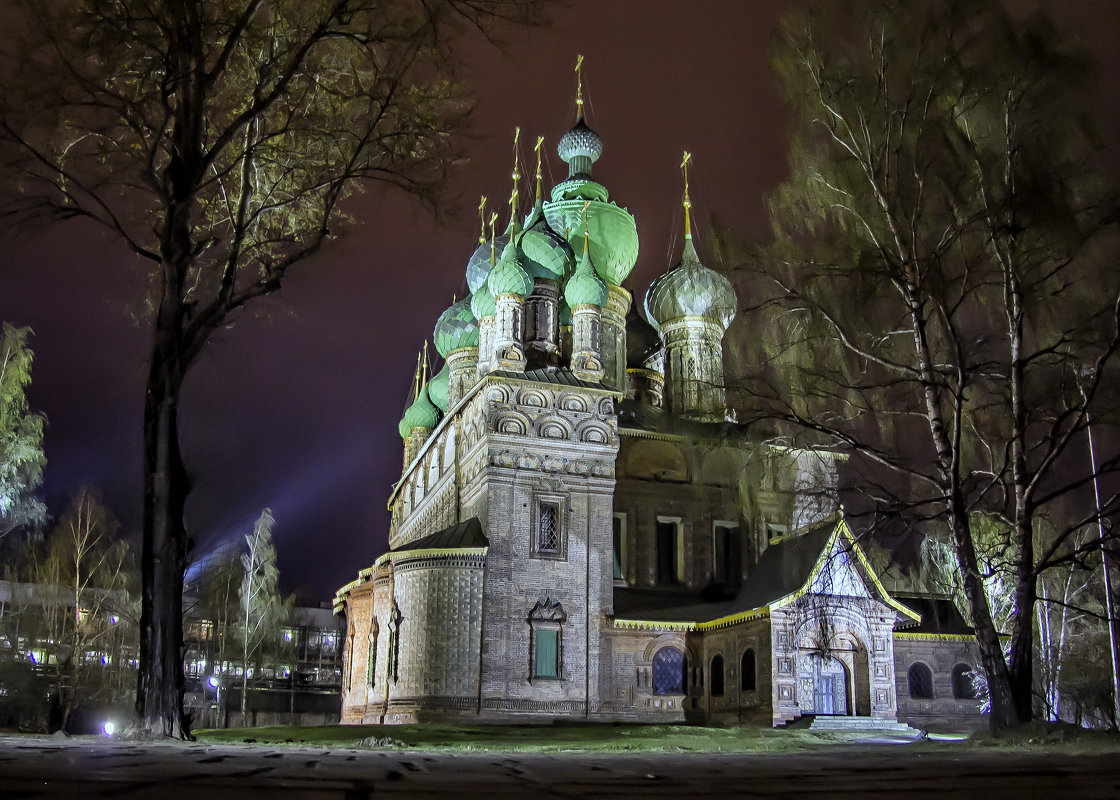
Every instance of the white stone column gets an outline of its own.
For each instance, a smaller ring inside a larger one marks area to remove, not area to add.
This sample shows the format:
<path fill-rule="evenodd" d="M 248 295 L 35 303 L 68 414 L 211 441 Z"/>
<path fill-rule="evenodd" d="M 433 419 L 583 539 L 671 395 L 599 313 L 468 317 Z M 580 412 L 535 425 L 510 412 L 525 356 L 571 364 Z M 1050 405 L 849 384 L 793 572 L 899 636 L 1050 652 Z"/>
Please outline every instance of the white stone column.
<path fill-rule="evenodd" d="M 526 357 L 522 341 L 523 329 L 524 301 L 520 294 L 504 293 L 495 297 L 496 311 L 492 351 L 493 355 L 491 370 L 525 371 Z"/>
<path fill-rule="evenodd" d="M 478 380 L 478 357 L 479 349 L 474 347 L 467 347 L 450 351 L 446 357 L 449 373 L 447 410 L 452 409 Z"/>
<path fill-rule="evenodd" d="M 604 373 L 600 350 L 601 309 L 594 305 L 579 305 L 572 309 L 573 322 L 572 335 L 572 350 L 571 367 L 574 374 L 582 380 L 593 382 L 602 380 Z"/>

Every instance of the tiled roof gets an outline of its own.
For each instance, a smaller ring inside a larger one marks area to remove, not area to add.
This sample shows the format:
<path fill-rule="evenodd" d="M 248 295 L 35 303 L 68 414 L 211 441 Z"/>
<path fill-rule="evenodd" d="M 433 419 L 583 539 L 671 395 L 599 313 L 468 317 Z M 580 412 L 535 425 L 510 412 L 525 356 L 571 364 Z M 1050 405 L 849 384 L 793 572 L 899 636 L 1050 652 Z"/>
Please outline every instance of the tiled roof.
<path fill-rule="evenodd" d="M 524 372 L 516 372 L 505 370 L 499 370 L 491 373 L 496 376 L 511 379 L 525 380 L 558 385 L 569 386 L 579 388 L 603 390 L 607 388 L 598 383 L 587 382 L 577 378 L 571 370 L 566 368 L 551 369 L 545 368 L 532 369 Z"/>
<path fill-rule="evenodd" d="M 900 627 L 906 633 L 935 634 L 944 635 L 972 635 L 974 631 L 963 618 L 952 599 L 928 595 L 902 595 L 894 594 L 895 599 L 921 615 L 921 623 Z"/>
<path fill-rule="evenodd" d="M 398 553 L 417 550 L 444 549 L 477 548 L 488 546 L 488 540 L 483 531 L 480 522 L 476 516 L 470 519 L 399 547 L 391 552 Z"/>

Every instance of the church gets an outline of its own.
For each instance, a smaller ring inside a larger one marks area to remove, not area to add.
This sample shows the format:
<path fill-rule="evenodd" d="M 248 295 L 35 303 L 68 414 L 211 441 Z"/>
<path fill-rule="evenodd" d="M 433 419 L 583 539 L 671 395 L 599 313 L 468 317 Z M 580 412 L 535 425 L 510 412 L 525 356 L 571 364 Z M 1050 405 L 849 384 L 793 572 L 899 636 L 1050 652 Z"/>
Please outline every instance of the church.
<path fill-rule="evenodd" d="M 726 407 L 723 337 L 740 304 L 729 279 L 703 264 L 690 230 L 686 153 L 684 164 L 684 244 L 679 263 L 656 279 L 644 294 L 644 318 L 626 285 L 640 246 L 635 220 L 592 175 L 604 145 L 584 120 L 582 92 L 577 92 L 577 122 L 557 143 L 569 175 L 544 198 L 538 138 L 535 200 L 527 216 L 519 211 L 516 155 L 508 227 L 499 236 L 481 206 L 482 233 L 465 269 L 470 294 L 447 308 L 434 324 L 433 344 L 444 365 L 429 379 L 426 357 L 419 360 L 412 401 L 399 424 L 404 453 L 402 473 L 391 494 L 390 548 L 336 593 L 335 610 L 346 617 L 341 715 L 342 723 L 607 721 L 785 725 L 801 717 L 862 719 L 869 726 L 975 726 L 982 721 L 971 677 L 978 664 L 970 630 L 946 598 L 892 596 L 846 525 L 835 485 L 843 455 L 825 450 L 792 450 L 744 433 Z"/>

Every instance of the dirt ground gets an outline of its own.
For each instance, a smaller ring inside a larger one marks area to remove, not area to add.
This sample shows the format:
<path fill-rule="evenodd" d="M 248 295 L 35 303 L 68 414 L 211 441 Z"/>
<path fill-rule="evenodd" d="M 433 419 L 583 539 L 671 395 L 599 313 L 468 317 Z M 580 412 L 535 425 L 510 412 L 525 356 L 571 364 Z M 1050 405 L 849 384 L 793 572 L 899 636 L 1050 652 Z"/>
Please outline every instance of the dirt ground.
<path fill-rule="evenodd" d="M 610 755 L 571 753 L 533 755 L 480 753 L 437 754 L 407 751 L 383 751 L 192 743 L 127 743 L 92 737 L 0 737 L 0 798 L 106 797 L 211 800 L 369 798 L 374 796 L 511 798 L 516 797 L 710 797 L 945 798 L 949 792 L 958 797 L 1006 798 L 1120 798 L 1120 760 L 1115 753 L 1078 755 L 1059 752 L 981 751 L 917 743 L 840 745 L 805 753 L 626 754 Z"/>

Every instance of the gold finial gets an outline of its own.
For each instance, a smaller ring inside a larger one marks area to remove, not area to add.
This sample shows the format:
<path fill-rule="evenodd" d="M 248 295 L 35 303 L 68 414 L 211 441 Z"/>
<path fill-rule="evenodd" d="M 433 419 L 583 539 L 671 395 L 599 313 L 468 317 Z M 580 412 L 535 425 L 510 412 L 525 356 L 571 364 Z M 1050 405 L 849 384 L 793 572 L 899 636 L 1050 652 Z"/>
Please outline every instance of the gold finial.
<path fill-rule="evenodd" d="M 428 341 L 425 339 L 423 347 L 423 360 L 422 385 L 426 387 L 428 380 L 429 367 L 428 350 Z"/>
<path fill-rule="evenodd" d="M 418 351 L 417 364 L 414 376 L 414 400 L 418 398 L 420 389 L 420 383 L 421 361 L 422 356 L 420 351 Z"/>
<path fill-rule="evenodd" d="M 582 76 L 582 64 L 585 57 L 579 53 L 575 67 L 575 71 L 577 78 L 577 96 L 576 100 L 577 108 L 577 122 L 583 118 Z"/>
<path fill-rule="evenodd" d="M 480 200 L 478 208 L 480 224 L 479 244 L 481 245 L 485 243 L 486 239 L 485 232 L 486 232 L 485 211 L 485 207 L 488 199 L 483 195 Z"/>
<path fill-rule="evenodd" d="M 588 255 L 589 251 L 588 213 L 588 210 L 592 202 L 588 200 L 584 203 L 582 211 L 583 211 L 584 231 L 584 247 L 583 251 L 584 255 Z"/>
<path fill-rule="evenodd" d="M 517 212 L 517 204 L 519 193 L 518 187 L 521 176 L 519 168 L 519 146 L 520 126 L 515 127 L 514 148 L 514 163 L 512 175 L 513 182 L 513 186 L 509 202 L 510 204 L 510 220 L 512 224 Z"/>
<path fill-rule="evenodd" d="M 492 213 L 489 220 L 491 249 L 490 260 L 491 268 L 495 265 L 496 261 L 495 254 L 495 225 L 497 217 L 497 213 Z"/>
<path fill-rule="evenodd" d="M 684 178 L 684 188 L 683 203 L 685 218 L 685 234 L 686 238 L 691 238 L 690 212 L 691 204 L 689 195 L 688 172 L 688 165 L 692 156 L 688 151 L 684 151 L 682 161 L 680 167 L 682 169 Z"/>
<path fill-rule="evenodd" d="M 544 139 L 544 136 L 538 136 L 534 148 L 536 156 L 536 164 L 535 179 L 536 183 L 535 190 L 535 198 L 538 203 L 541 199 L 542 193 L 542 161 L 541 150 Z"/>

